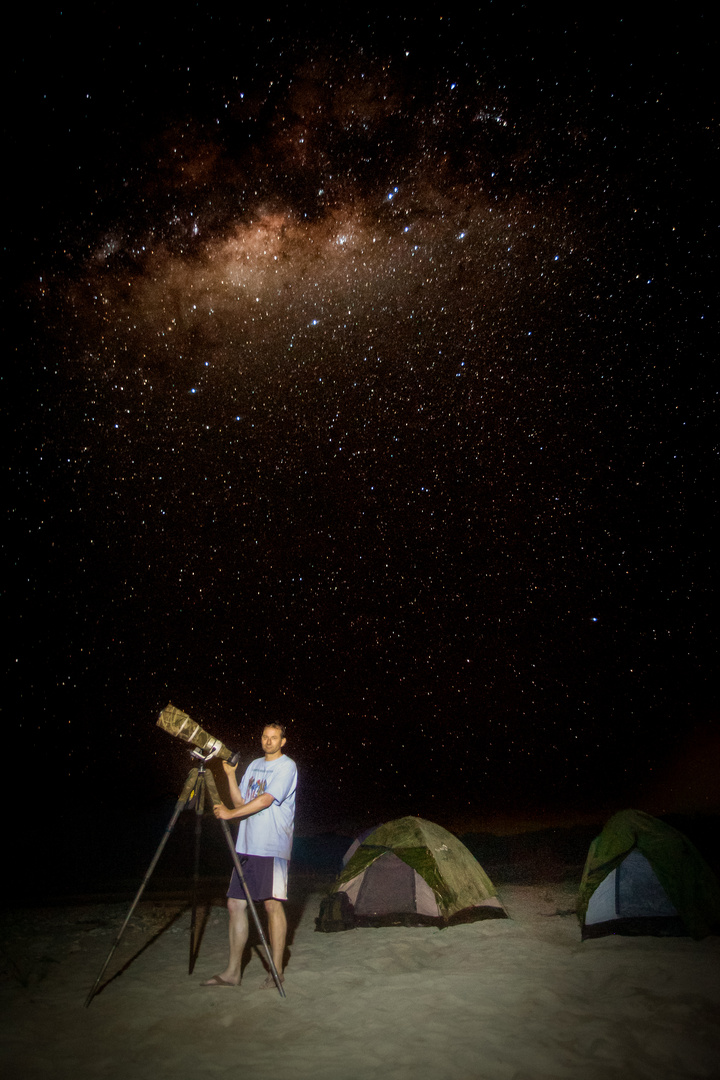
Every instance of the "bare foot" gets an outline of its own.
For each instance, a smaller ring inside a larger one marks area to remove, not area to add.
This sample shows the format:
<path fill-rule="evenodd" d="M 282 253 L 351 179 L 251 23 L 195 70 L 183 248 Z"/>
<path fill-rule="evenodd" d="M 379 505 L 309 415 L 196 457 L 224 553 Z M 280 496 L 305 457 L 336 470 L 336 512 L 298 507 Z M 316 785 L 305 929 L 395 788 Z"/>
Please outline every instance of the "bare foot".
<path fill-rule="evenodd" d="M 201 983 L 202 986 L 213 987 L 238 987 L 239 982 L 228 981 L 220 975 L 215 975 L 208 980 Z"/>

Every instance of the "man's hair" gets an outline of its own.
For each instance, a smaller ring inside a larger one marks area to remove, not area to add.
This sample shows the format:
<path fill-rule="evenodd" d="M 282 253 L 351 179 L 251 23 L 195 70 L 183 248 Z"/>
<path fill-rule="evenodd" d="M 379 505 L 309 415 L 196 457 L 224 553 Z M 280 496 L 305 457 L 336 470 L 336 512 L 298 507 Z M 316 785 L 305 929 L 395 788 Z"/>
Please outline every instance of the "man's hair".
<path fill-rule="evenodd" d="M 279 730 L 282 738 L 286 738 L 287 734 L 285 726 L 281 723 L 276 721 L 269 721 L 263 725 L 263 730 L 269 727 L 274 728 Z"/>

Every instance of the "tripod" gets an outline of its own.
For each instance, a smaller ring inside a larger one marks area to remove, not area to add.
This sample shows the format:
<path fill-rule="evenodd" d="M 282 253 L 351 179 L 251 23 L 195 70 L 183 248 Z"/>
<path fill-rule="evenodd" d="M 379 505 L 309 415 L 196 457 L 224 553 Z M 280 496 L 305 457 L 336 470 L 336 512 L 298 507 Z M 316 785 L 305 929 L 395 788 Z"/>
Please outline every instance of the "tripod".
<path fill-rule="evenodd" d="M 195 944 L 197 913 L 197 895 L 199 879 L 199 863 L 202 819 L 207 790 L 214 806 L 221 803 L 213 774 L 206 770 L 206 763 L 215 753 L 215 750 L 204 756 L 199 750 L 193 750 L 191 755 L 199 761 L 198 766 L 191 768 L 164 834 L 152 859 L 119 932 L 85 1002 L 85 1007 L 89 1006 L 98 991 L 103 976 L 162 853 L 168 839 L 183 809 L 187 806 L 194 809 L 196 814 L 191 926 L 189 974 L 192 974 L 195 960 Z M 264 949 L 269 967 L 281 998 L 286 996 L 269 947 L 261 926 L 255 906 L 246 887 L 241 865 L 227 820 L 219 819 L 240 881 L 246 894 L 247 904 Z"/>

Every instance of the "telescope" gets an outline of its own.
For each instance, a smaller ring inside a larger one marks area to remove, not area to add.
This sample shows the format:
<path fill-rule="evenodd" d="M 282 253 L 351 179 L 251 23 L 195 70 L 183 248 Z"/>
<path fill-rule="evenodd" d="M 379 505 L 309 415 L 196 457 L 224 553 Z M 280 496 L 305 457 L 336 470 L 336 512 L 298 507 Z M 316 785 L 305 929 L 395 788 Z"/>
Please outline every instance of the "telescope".
<path fill-rule="evenodd" d="M 226 761 L 232 766 L 236 766 L 241 755 L 239 751 L 233 752 L 218 739 L 209 734 L 187 714 L 169 704 L 158 717 L 157 725 L 170 734 L 202 750 L 206 760 L 216 756 Z"/>
<path fill-rule="evenodd" d="M 170 734 L 199 748 L 191 752 L 199 763 L 191 768 L 168 825 L 107 958 L 85 1002 L 87 1008 L 99 989 L 103 976 L 138 903 L 178 818 L 184 808 L 193 807 L 196 814 L 195 837 L 195 855 L 190 936 L 190 956 L 189 975 L 193 971 L 202 931 L 197 936 L 196 927 L 197 891 L 199 879 L 200 831 L 207 791 L 215 807 L 222 805 L 212 773 L 206 769 L 206 762 L 216 755 L 233 766 L 237 765 L 240 753 L 234 753 L 219 740 L 210 735 L 187 714 L 169 704 L 160 714 L 157 725 Z M 219 819 L 236 872 L 247 897 L 247 906 L 253 918 L 257 932 L 265 952 L 267 963 L 281 997 L 285 997 L 285 992 L 255 908 L 244 879 L 242 865 L 226 819 Z"/>

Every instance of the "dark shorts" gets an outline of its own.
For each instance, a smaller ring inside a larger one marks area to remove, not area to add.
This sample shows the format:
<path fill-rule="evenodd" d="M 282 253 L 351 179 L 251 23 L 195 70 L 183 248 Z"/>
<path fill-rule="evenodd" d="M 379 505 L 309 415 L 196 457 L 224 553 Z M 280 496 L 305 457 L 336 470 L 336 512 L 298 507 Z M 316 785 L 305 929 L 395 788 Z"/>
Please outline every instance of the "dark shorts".
<path fill-rule="evenodd" d="M 273 857 L 249 855 L 238 853 L 245 882 L 252 901 L 260 901 L 273 898 L 280 899 L 286 899 L 286 868 L 276 866 L 284 861 Z M 246 900 L 247 896 L 238 877 L 237 870 L 234 869 L 227 894 L 228 898 Z M 285 890 L 283 887 L 282 872 L 285 868 Z"/>

